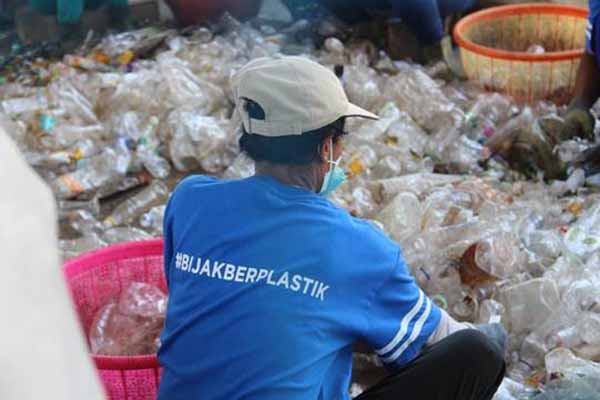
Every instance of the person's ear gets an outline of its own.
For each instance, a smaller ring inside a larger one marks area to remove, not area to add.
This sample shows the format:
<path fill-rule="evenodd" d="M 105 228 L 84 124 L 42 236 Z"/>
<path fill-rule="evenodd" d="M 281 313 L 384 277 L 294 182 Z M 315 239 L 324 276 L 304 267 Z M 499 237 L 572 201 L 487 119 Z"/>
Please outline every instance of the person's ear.
<path fill-rule="evenodd" d="M 331 141 L 329 137 L 323 139 L 319 148 L 319 154 L 321 162 L 326 163 L 329 159 L 330 155 L 330 151 L 332 151 L 331 146 Z"/>

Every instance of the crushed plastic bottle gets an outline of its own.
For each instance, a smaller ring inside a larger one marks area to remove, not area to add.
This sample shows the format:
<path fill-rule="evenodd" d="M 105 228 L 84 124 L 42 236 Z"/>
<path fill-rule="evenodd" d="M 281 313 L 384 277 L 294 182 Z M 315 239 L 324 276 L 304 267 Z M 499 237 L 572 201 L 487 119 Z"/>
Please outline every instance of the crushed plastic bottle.
<path fill-rule="evenodd" d="M 549 279 L 537 278 L 502 289 L 499 294 L 502 302 L 506 308 L 511 332 L 516 333 L 521 333 L 530 331 L 548 318 L 554 310 L 558 308 L 560 301 L 559 293 L 555 283 Z"/>
<path fill-rule="evenodd" d="M 130 223 L 141 216 L 145 212 L 154 206 L 165 202 L 169 194 L 168 186 L 161 181 L 153 181 L 149 186 L 137 194 L 129 198 L 117 206 L 113 212 L 104 221 L 105 226 L 108 228 Z"/>
<path fill-rule="evenodd" d="M 383 223 L 386 227 L 392 238 L 402 244 L 407 239 L 415 235 L 420 231 L 423 209 L 421 204 L 417 196 L 410 192 L 400 192 L 379 214 L 376 219 Z"/>
<path fill-rule="evenodd" d="M 36 96 L 30 97 L 8 99 L 1 102 L 0 105 L 3 112 L 12 117 L 17 117 L 24 114 L 38 112 L 45 110 L 48 106 L 48 100 L 46 95 L 43 91 L 39 91 Z"/>
<path fill-rule="evenodd" d="M 62 175 L 51 182 L 51 186 L 56 195 L 60 199 L 70 199 L 85 193 L 92 193 L 121 180 L 126 175 L 130 160 L 130 155 L 128 151 L 120 151 L 110 148 L 105 148 L 102 153 L 83 161 L 80 167 L 73 172 Z"/>
<path fill-rule="evenodd" d="M 138 228 L 132 227 L 114 227 L 104 230 L 102 235 L 102 239 L 109 244 L 114 244 L 126 242 L 137 241 L 141 241 L 148 240 L 153 238 L 153 236 L 144 230 Z"/>
<path fill-rule="evenodd" d="M 386 84 L 384 94 L 385 98 L 395 101 L 399 109 L 408 112 L 413 119 L 430 134 L 437 134 L 444 130 L 448 134 L 449 127 L 456 127 L 463 118 L 463 112 L 450 101 L 444 94 L 437 83 L 419 69 L 411 67 L 407 64 L 402 64 L 399 74 L 389 79 Z"/>
<path fill-rule="evenodd" d="M 518 239 L 512 235 L 504 233 L 499 233 L 488 238 L 477 242 L 474 249 L 473 259 L 468 261 L 469 264 L 474 264 L 472 268 L 476 268 L 488 274 L 495 279 L 506 279 L 522 270 L 524 263 L 524 257 L 521 253 L 519 247 Z"/>
<path fill-rule="evenodd" d="M 367 121 L 360 127 L 356 134 L 359 137 L 364 140 L 377 140 L 384 134 L 385 134 L 391 125 L 400 118 L 400 111 L 393 102 L 387 102 L 384 106 L 377 114 L 380 118 L 378 121 Z"/>
<path fill-rule="evenodd" d="M 161 205 L 152 208 L 146 213 L 141 216 L 139 222 L 141 227 L 157 236 L 161 236 L 163 232 L 163 223 L 166 207 L 165 205 Z"/>
<path fill-rule="evenodd" d="M 586 258 L 596 251 L 600 249 L 600 205 L 597 205 L 586 211 L 580 218 L 578 222 L 569 228 L 564 238 L 565 245 L 568 250 L 578 256 Z"/>
<path fill-rule="evenodd" d="M 59 248 L 62 253 L 62 259 L 67 260 L 78 256 L 84 253 L 103 247 L 108 244 L 95 235 L 89 235 L 80 238 L 74 239 L 67 239 L 59 241 Z"/>
<path fill-rule="evenodd" d="M 168 117 L 167 122 L 171 135 L 171 140 L 169 148 L 169 153 L 172 161 L 175 167 L 178 171 L 190 171 L 196 169 L 201 166 L 203 161 L 220 150 L 224 150 L 225 143 L 227 139 L 227 134 L 218 120 L 212 117 L 208 117 L 202 116 L 201 112 L 193 110 L 179 109 L 172 112 Z"/>

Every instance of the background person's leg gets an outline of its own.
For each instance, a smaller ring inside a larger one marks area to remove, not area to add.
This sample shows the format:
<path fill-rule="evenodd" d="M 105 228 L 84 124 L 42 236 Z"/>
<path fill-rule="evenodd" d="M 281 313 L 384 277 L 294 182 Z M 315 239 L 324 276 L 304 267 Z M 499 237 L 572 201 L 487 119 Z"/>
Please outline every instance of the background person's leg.
<path fill-rule="evenodd" d="M 444 30 L 443 21 L 436 0 L 396 0 L 392 2 L 392 11 L 394 16 L 400 17 L 417 37 L 422 44 L 429 45 L 440 42 L 444 34 Z"/>
<path fill-rule="evenodd" d="M 447 17 L 453 14 L 466 12 L 472 9 L 476 6 L 477 2 L 476 0 L 437 0 L 438 6 L 439 11 L 442 19 Z"/>
<path fill-rule="evenodd" d="M 30 6 L 36 11 L 42 14 L 49 15 L 53 15 L 57 13 L 57 0 L 29 0 Z"/>
<path fill-rule="evenodd" d="M 130 19 L 131 13 L 129 5 L 127 0 L 110 0 L 108 3 L 108 9 L 110 17 L 111 22 L 111 26 L 119 30 L 127 30 L 132 28 Z"/>
<path fill-rule="evenodd" d="M 398 400 L 402 399 L 435 400 L 491 400 L 504 376 L 505 368 L 503 357 L 499 348 L 480 332 L 475 330 L 464 330 L 456 333 L 439 342 L 427 350 L 404 369 L 388 377 L 361 395 L 355 400 Z"/>
<path fill-rule="evenodd" d="M 79 23 L 84 9 L 84 0 L 58 0 L 57 20 L 61 24 L 75 24 Z"/>
<path fill-rule="evenodd" d="M 365 1 L 332 0 L 321 0 L 321 3 L 333 14 L 347 24 L 355 24 L 369 21 L 371 17 L 364 6 Z M 373 4 L 372 8 L 376 9 L 376 4 Z M 377 3 L 377 0 L 373 0 L 373 3 Z"/>

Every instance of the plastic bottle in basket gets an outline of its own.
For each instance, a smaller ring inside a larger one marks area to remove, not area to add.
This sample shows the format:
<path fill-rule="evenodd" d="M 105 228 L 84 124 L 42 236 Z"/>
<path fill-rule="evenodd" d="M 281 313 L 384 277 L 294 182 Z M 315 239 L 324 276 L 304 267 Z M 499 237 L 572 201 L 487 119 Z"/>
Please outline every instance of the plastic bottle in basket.
<path fill-rule="evenodd" d="M 129 198 L 122 203 L 118 205 L 111 215 L 105 219 L 104 224 L 109 227 L 126 224 L 131 222 L 152 207 L 165 202 L 169 194 L 168 188 L 164 182 L 160 181 L 153 181 L 149 186 L 137 194 Z"/>
<path fill-rule="evenodd" d="M 154 354 L 158 347 L 159 335 L 163 325 L 167 301 L 167 296 L 154 286 L 143 283 L 134 282 L 121 293 L 118 299 L 114 299 L 99 310 L 90 328 L 90 342 L 92 353 L 117 356 Z"/>

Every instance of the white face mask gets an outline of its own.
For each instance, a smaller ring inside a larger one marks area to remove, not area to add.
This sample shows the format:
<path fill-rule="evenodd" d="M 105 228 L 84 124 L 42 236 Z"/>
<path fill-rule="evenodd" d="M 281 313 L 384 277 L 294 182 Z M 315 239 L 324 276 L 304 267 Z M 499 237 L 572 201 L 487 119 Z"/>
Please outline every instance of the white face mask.
<path fill-rule="evenodd" d="M 327 197 L 347 180 L 346 172 L 338 166 L 341 160 L 341 155 L 337 160 L 333 161 L 333 141 L 334 140 L 330 139 L 330 153 L 328 163 L 330 165 L 329 169 L 324 178 L 322 186 L 319 194 L 325 197 Z"/>

